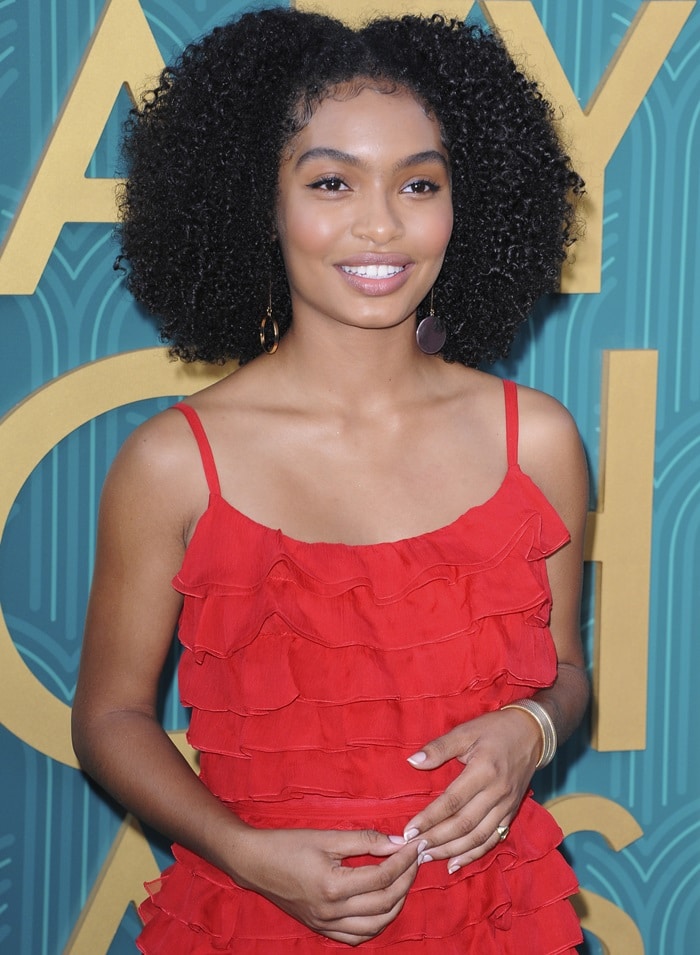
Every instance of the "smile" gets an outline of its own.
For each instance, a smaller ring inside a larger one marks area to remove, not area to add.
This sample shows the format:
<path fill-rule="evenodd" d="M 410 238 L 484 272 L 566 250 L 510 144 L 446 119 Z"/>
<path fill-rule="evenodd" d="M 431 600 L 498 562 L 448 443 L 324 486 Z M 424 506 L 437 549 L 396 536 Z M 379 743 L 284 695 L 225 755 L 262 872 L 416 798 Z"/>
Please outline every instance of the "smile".
<path fill-rule="evenodd" d="M 341 266 L 342 271 L 352 275 L 370 279 L 384 279 L 389 278 L 403 271 L 405 267 L 389 265 L 368 265 L 364 266 Z"/>

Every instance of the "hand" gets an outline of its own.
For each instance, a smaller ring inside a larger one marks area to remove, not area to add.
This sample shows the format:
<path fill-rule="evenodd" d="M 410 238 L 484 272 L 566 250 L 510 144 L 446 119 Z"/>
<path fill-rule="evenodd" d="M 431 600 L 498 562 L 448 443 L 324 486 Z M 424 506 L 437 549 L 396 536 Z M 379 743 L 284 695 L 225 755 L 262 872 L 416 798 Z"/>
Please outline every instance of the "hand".
<path fill-rule="evenodd" d="M 541 741 L 536 724 L 528 715 L 515 710 L 506 710 L 486 714 L 460 726 L 425 745 L 421 751 L 408 759 L 420 771 L 431 770 L 456 757 L 466 767 L 446 790 L 408 823 L 404 834 L 410 844 L 417 842 L 421 848 L 420 862 L 447 859 L 450 873 L 479 858 L 500 842 L 497 826 L 510 825 L 527 790 L 538 758 Z"/>
<path fill-rule="evenodd" d="M 266 830 L 249 830 L 250 849 L 244 866 L 246 878 L 235 877 L 238 884 L 254 889 L 297 920 L 322 936 L 354 946 L 378 935 L 399 913 L 416 875 L 418 865 L 416 844 L 405 845 L 403 837 L 391 837 L 372 831 Z M 387 856 L 384 862 L 356 867 L 342 866 L 343 859 L 360 855 Z"/>

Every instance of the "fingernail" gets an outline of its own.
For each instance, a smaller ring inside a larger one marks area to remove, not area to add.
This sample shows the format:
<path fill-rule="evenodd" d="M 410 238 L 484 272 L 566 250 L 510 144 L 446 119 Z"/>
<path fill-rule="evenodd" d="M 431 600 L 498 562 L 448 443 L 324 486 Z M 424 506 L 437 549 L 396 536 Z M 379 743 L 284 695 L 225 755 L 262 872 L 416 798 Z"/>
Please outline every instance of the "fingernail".
<path fill-rule="evenodd" d="M 417 848 L 417 852 L 419 855 L 424 852 L 424 850 L 428 847 L 428 843 L 427 840 L 421 840 L 418 844 Z"/>
<path fill-rule="evenodd" d="M 418 864 L 421 865 L 425 863 L 434 861 L 431 855 L 427 853 L 424 853 L 419 856 L 418 860 Z"/>
<path fill-rule="evenodd" d="M 452 875 L 456 873 L 461 867 L 460 865 L 455 863 L 451 863 L 448 867 L 448 874 Z"/>
<path fill-rule="evenodd" d="M 391 843 L 398 845 L 404 845 L 406 841 L 404 837 L 395 835 L 389 835 L 388 838 Z"/>
<path fill-rule="evenodd" d="M 407 761 L 413 765 L 417 766 L 423 763 L 427 760 L 427 754 L 421 751 L 408 757 Z"/>
<path fill-rule="evenodd" d="M 419 830 L 415 828 L 411 828 L 404 832 L 404 841 L 408 842 L 415 838 L 415 837 L 419 835 Z"/>

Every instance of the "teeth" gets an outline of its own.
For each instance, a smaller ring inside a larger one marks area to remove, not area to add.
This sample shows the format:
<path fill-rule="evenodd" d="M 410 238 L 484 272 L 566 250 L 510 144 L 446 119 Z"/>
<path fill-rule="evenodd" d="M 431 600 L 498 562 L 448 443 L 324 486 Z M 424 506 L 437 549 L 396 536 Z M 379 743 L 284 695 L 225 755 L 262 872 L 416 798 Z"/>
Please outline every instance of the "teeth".
<path fill-rule="evenodd" d="M 345 266 L 341 266 L 342 270 L 347 273 L 359 276 L 365 278 L 377 278 L 381 279 L 390 277 L 402 271 L 403 267 L 387 265 L 368 265 L 355 267 Z"/>

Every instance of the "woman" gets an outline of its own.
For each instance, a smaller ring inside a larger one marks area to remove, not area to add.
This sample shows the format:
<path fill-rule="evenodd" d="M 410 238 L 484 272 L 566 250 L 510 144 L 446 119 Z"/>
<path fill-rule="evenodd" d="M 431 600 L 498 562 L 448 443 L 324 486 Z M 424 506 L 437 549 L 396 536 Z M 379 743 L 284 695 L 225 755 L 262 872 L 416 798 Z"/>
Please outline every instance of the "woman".
<path fill-rule="evenodd" d="M 572 225 L 571 193 L 581 187 L 552 131 L 549 107 L 492 36 L 438 18 L 376 21 L 357 33 L 328 18 L 278 9 L 245 16 L 188 47 L 127 131 L 129 181 L 123 199 L 122 243 L 133 294 L 159 317 L 176 354 L 188 360 L 240 359 L 241 370 L 138 428 L 118 455 L 103 492 L 97 558 L 74 714 L 74 745 L 84 768 L 128 808 L 174 840 L 175 862 L 149 890 L 139 948 L 144 953 L 312 953 L 364 943 L 367 949 L 413 954 L 572 952 L 581 934 L 568 901 L 576 880 L 555 849 L 562 833 L 528 794 L 530 777 L 579 723 L 589 695 L 577 627 L 587 478 L 580 443 L 569 414 L 550 397 L 497 380 L 474 366 L 502 355 L 536 297 L 555 285 Z M 202 756 L 198 779 L 159 727 L 154 710 L 158 680 L 177 621 L 184 650 L 179 674 L 181 698 L 192 710 L 189 740 Z"/>

